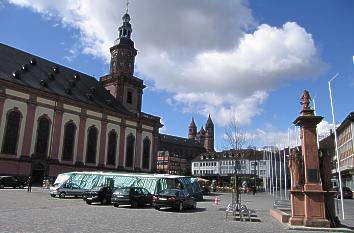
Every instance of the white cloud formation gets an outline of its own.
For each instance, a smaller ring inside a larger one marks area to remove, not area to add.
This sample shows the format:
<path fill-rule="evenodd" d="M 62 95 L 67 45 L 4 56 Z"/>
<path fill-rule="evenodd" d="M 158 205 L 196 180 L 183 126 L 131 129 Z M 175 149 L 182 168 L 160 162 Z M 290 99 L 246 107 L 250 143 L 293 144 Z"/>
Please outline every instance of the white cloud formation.
<path fill-rule="evenodd" d="M 279 28 L 264 24 L 258 26 L 244 0 L 209 1 L 153 0 L 148 1 L 136 0 L 130 4 L 133 30 L 133 38 L 139 53 L 137 57 L 137 70 L 145 78 L 153 81 L 156 88 L 169 92 L 172 96 L 168 99 L 170 104 L 178 104 L 186 111 L 198 112 L 206 117 L 210 113 L 218 124 L 225 125 L 233 113 L 241 124 L 249 124 L 254 116 L 261 114 L 262 103 L 267 99 L 269 91 L 273 90 L 289 80 L 317 76 L 326 66 L 320 59 L 312 36 L 302 27 L 294 22 L 287 22 Z M 58 20 L 65 26 L 77 28 L 80 32 L 78 45 L 73 46 L 83 52 L 109 60 L 109 49 L 117 35 L 117 29 L 121 22 L 125 1 L 94 0 L 90 1 L 78 0 L 70 0 L 55 2 L 40 0 L 8 0 L 12 3 L 23 7 L 27 7 L 48 17 Z"/>

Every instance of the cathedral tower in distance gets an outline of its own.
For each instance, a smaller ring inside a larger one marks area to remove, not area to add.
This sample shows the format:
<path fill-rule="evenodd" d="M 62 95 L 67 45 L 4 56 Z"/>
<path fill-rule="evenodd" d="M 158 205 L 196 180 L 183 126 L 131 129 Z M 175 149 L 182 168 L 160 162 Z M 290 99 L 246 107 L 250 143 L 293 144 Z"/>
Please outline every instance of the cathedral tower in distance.
<path fill-rule="evenodd" d="M 203 145 L 207 152 L 211 152 L 215 151 L 214 148 L 214 125 L 210 115 L 209 115 L 208 119 L 205 125 L 205 129 L 204 130 L 203 125 L 198 133 L 197 131 L 197 127 L 193 117 L 189 126 L 188 137 L 188 139 L 190 139 L 194 140 L 202 145 Z"/>

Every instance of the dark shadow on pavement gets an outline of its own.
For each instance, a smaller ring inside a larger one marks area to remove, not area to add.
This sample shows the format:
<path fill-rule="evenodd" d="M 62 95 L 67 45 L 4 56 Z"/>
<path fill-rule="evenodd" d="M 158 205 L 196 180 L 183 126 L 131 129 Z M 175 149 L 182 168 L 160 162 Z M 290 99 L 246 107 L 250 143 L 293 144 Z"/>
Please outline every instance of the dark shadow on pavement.
<path fill-rule="evenodd" d="M 181 212 L 176 209 L 168 207 L 164 208 L 162 208 L 158 211 L 164 212 L 174 212 L 183 214 L 184 213 L 193 213 L 202 212 L 206 211 L 206 208 L 198 208 L 198 207 L 195 209 L 186 209 L 181 211 Z M 155 210 L 157 211 L 159 210 Z"/>

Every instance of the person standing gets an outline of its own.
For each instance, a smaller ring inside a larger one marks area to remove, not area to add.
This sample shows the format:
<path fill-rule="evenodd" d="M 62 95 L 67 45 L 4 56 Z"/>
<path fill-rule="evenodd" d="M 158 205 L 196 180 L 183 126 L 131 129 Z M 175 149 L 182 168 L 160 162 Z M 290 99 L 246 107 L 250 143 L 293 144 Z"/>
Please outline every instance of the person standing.
<path fill-rule="evenodd" d="M 27 191 L 30 192 L 31 192 L 32 182 L 32 176 L 29 176 L 27 182 Z"/>

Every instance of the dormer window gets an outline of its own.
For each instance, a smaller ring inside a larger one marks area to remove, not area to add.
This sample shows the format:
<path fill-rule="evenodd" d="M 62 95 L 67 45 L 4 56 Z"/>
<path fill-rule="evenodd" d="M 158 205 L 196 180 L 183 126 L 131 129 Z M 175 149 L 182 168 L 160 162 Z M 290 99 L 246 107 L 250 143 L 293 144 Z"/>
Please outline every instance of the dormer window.
<path fill-rule="evenodd" d="M 128 104 L 132 104 L 133 102 L 133 98 L 132 93 L 133 92 L 129 91 L 127 93 L 127 102 Z"/>

